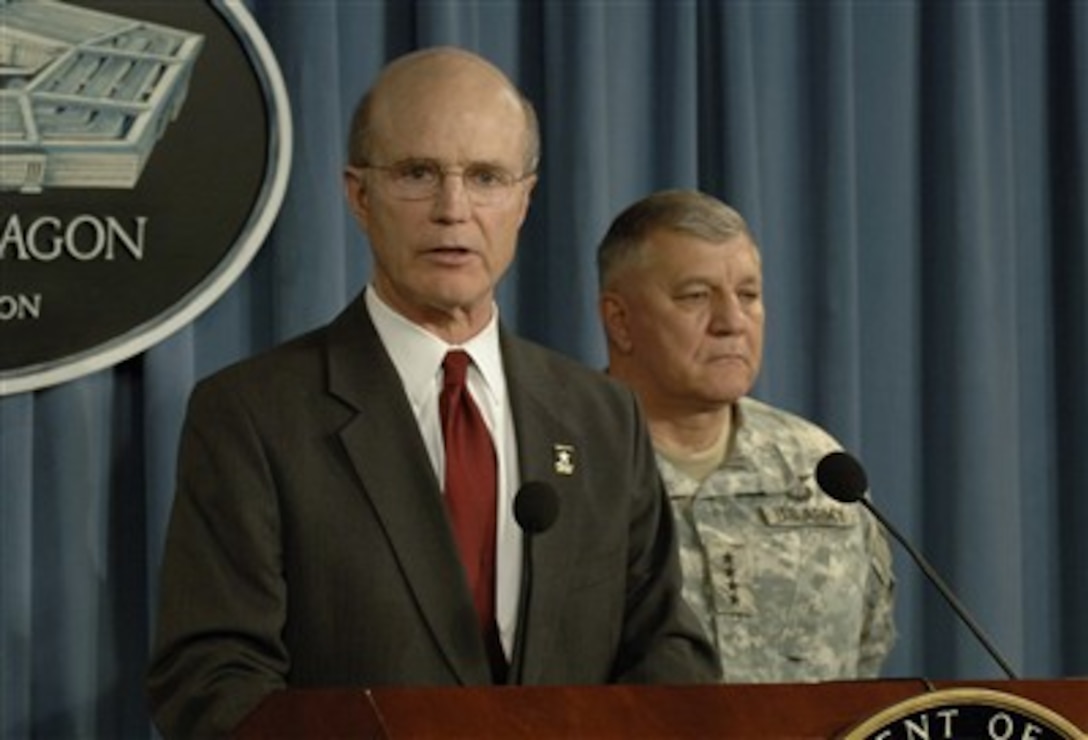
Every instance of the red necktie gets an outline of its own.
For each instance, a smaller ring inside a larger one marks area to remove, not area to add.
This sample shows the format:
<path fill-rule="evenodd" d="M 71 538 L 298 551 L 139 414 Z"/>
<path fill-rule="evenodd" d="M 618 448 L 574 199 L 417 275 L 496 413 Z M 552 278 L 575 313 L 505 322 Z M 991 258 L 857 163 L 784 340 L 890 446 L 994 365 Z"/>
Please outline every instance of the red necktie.
<path fill-rule="evenodd" d="M 466 370 L 472 359 L 464 351 L 455 350 L 448 353 L 443 363 L 444 381 L 439 403 L 445 446 L 445 500 L 454 533 L 490 656 L 494 664 L 495 652 L 498 642 L 494 614 L 497 473 L 496 454 L 488 429 L 466 386 Z"/>

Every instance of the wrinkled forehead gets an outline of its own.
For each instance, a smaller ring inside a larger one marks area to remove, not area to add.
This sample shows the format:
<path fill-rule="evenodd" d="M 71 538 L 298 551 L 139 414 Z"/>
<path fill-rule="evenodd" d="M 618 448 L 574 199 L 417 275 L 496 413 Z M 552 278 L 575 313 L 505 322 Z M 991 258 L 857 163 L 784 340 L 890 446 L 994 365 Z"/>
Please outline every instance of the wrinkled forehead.
<path fill-rule="evenodd" d="M 761 259 L 758 247 L 747 233 L 734 234 L 724 238 L 716 234 L 698 233 L 686 229 L 668 228 L 660 228 L 652 231 L 640 241 L 635 251 L 643 265 L 651 265 L 659 261 L 683 262 L 695 259 L 700 256 L 705 259 L 722 260 L 733 264 L 750 265 L 758 271 L 761 266 Z"/>
<path fill-rule="evenodd" d="M 740 235 L 724 240 L 711 240 L 679 232 L 660 232 L 655 239 L 645 241 L 629 263 L 619 268 L 615 284 L 622 286 L 627 282 L 635 292 L 658 291 L 669 293 L 681 286 L 701 285 L 714 286 L 761 285 L 762 272 L 756 251 L 750 240 Z"/>

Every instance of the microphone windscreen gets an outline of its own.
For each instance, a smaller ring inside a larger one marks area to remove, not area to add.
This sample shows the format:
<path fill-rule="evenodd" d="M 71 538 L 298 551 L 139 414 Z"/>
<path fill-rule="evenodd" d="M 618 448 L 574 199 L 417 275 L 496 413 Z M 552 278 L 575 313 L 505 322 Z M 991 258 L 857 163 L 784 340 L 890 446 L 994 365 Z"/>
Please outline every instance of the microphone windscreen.
<path fill-rule="evenodd" d="M 867 476 L 863 467 L 854 457 L 844 451 L 834 451 L 824 456 L 817 464 L 815 474 L 817 482 L 823 491 L 833 498 L 844 503 L 854 503 L 862 499 L 868 488 Z"/>
<path fill-rule="evenodd" d="M 541 533 L 549 529 L 557 519 L 559 508 L 559 496 L 550 484 L 539 481 L 531 481 L 524 484 L 516 495 L 514 503 L 514 513 L 516 521 L 527 534 L 533 535 Z"/>

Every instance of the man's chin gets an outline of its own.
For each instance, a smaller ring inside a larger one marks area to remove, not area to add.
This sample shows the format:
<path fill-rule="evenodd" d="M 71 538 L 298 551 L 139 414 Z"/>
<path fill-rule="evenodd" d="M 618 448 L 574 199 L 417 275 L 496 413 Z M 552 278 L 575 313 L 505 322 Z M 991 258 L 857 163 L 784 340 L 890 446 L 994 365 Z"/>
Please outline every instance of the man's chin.
<path fill-rule="evenodd" d="M 707 400 L 718 406 L 722 406 L 731 405 L 735 403 L 741 398 L 748 394 L 752 387 L 751 383 L 744 382 L 734 384 L 714 386 L 711 392 L 707 394 Z"/>

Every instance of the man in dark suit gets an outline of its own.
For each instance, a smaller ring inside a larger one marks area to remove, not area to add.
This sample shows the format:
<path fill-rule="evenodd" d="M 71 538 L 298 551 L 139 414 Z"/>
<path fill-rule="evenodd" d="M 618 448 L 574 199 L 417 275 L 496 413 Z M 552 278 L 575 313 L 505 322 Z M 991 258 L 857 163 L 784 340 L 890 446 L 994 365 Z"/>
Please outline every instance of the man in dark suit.
<path fill-rule="evenodd" d="M 526 684 L 703 683 L 717 679 L 716 658 L 683 601 L 672 522 L 647 433 L 633 395 L 599 373 L 512 335 L 498 321 L 493 289 L 511 262 L 536 176 L 538 129 L 532 107 L 498 69 L 471 53 L 445 48 L 414 53 L 389 65 L 355 112 L 345 176 L 346 197 L 373 250 L 374 275 L 364 293 L 328 326 L 205 379 L 192 394 L 180 451 L 178 484 L 162 569 L 162 594 L 148 686 L 156 722 L 167 737 L 227 733 L 270 692 L 287 686 L 487 684 L 504 681 L 515 644 L 521 644 L 515 672 Z M 442 386 L 444 356 L 461 349 L 470 357 L 466 387 L 487 430 L 494 479 L 482 568 L 462 566 L 460 525 L 447 512 L 452 488 Z M 522 535 L 511 511 L 515 493 L 528 481 L 542 481 L 558 495 L 556 523 L 534 537 L 532 586 L 523 578 Z M 518 604 L 527 597 L 529 629 L 519 635 Z"/>

